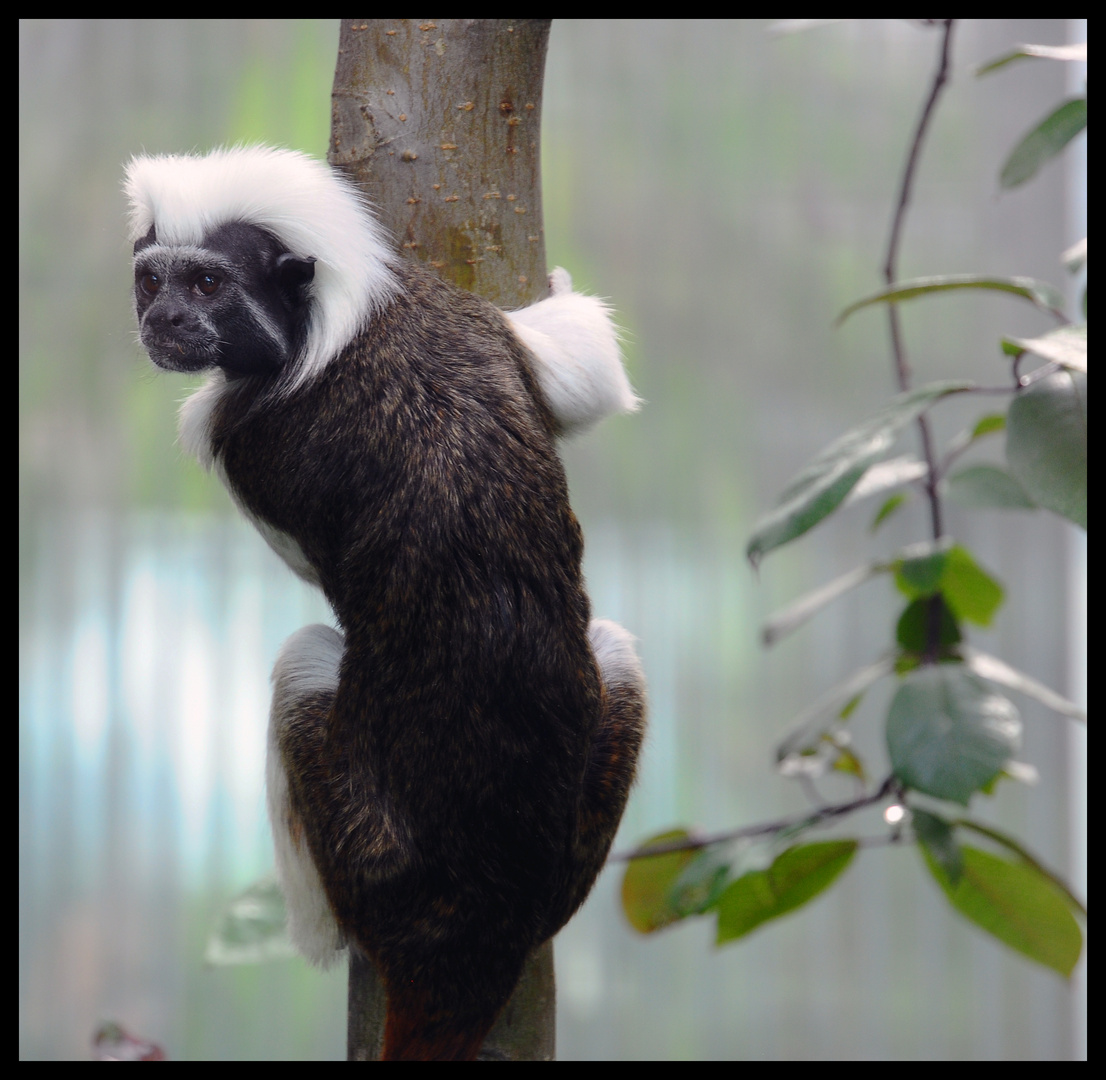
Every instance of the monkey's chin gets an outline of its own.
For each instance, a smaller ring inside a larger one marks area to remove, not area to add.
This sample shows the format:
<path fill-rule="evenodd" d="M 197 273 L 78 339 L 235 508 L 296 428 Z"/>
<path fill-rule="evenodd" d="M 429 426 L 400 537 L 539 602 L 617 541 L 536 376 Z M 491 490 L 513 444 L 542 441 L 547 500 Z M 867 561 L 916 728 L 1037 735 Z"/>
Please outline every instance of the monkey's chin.
<path fill-rule="evenodd" d="M 177 372 L 190 373 L 205 370 L 216 366 L 215 357 L 181 351 L 179 344 L 163 345 L 156 342 L 143 341 L 143 345 L 154 364 L 162 369 Z"/>

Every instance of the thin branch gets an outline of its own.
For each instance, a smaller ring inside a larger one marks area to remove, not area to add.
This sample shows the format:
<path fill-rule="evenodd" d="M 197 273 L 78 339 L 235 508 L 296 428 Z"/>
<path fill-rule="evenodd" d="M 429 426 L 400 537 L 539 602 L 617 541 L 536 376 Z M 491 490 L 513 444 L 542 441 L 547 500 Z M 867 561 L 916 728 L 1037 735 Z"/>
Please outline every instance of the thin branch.
<path fill-rule="evenodd" d="M 845 803 L 827 805 L 816 811 L 703 837 L 646 845 L 629 851 L 612 854 L 607 858 L 610 863 L 683 851 L 696 851 L 712 845 L 735 840 L 784 832 L 793 829 L 805 829 L 842 816 L 879 802 L 893 792 L 897 792 L 897 781 L 893 775 L 888 777 L 875 792 Z"/>
<path fill-rule="evenodd" d="M 938 98 L 947 80 L 954 19 L 941 20 L 944 28 L 939 66 L 915 133 L 905 168 L 891 231 L 884 267 L 884 276 L 889 286 L 894 285 L 897 279 L 897 267 L 898 249 L 922 143 Z M 901 389 L 908 389 L 909 369 L 900 372 Z"/>
<path fill-rule="evenodd" d="M 939 96 L 947 81 L 952 34 L 955 21 L 947 18 L 944 22 L 939 65 L 914 135 L 906 164 L 890 233 L 884 269 L 884 277 L 889 287 L 896 283 L 898 252 L 922 144 Z M 922 443 L 923 454 L 929 467 L 927 493 L 931 514 L 933 540 L 939 540 L 943 534 L 941 505 L 937 487 L 936 457 L 927 417 L 923 413 L 917 421 Z M 906 392 L 910 386 L 910 369 L 903 344 L 897 305 L 889 304 L 888 311 L 892 346 L 900 392 Z M 934 641 L 939 631 L 939 612 L 934 612 Z"/>
<path fill-rule="evenodd" d="M 902 182 L 890 233 L 883 273 L 889 288 L 896 283 L 898 252 L 923 140 L 940 94 L 947 81 L 954 19 L 942 20 L 943 30 L 939 64 L 926 102 L 916 128 L 903 174 Z M 930 509 L 932 534 L 935 541 L 943 536 L 942 508 L 938 488 L 938 471 L 932 436 L 927 417 L 923 412 L 917 419 L 924 457 L 928 467 L 925 488 Z M 897 304 L 888 304 L 888 313 L 891 341 L 900 393 L 910 389 L 910 368 L 903 343 Z M 942 607 L 939 597 L 934 597 L 927 606 L 926 659 L 936 662 L 939 650 Z"/>

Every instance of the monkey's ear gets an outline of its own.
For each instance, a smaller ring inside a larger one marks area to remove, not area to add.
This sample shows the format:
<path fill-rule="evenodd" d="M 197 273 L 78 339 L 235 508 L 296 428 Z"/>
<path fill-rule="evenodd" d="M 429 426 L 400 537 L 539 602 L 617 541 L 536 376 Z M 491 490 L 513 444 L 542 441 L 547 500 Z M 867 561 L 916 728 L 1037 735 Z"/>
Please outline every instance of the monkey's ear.
<path fill-rule="evenodd" d="M 278 258 L 276 264 L 277 277 L 282 287 L 291 291 L 312 281 L 314 277 L 315 256 L 301 259 L 285 251 Z"/>
<path fill-rule="evenodd" d="M 135 241 L 133 250 L 133 254 L 137 255 L 140 251 L 149 246 L 157 243 L 155 224 L 151 224 L 149 229 L 145 236 Z"/>

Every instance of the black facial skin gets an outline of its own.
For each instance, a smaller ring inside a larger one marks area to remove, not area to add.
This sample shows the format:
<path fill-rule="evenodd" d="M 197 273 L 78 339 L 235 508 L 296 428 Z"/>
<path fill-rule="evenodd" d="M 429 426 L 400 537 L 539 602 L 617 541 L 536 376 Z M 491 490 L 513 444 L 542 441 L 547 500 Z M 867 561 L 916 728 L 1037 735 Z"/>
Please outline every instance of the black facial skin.
<path fill-rule="evenodd" d="M 246 223 L 225 224 L 206 236 L 202 246 L 164 246 L 158 243 L 154 227 L 135 244 L 135 299 L 142 343 L 156 365 L 169 370 L 191 372 L 216 366 L 224 369 L 230 378 L 277 373 L 295 357 L 304 340 L 309 312 L 309 287 L 314 275 L 315 258 L 299 258 L 287 251 L 267 230 Z"/>

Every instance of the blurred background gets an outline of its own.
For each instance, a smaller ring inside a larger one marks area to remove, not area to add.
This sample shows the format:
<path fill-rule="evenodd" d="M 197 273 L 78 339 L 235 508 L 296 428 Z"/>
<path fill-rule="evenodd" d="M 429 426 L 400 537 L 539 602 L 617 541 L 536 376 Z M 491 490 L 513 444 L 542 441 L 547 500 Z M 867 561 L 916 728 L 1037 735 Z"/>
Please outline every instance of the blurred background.
<path fill-rule="evenodd" d="M 120 169 L 128 156 L 260 139 L 326 156 L 336 21 L 28 21 L 20 23 L 20 869 L 20 1057 L 86 1060 L 97 1024 L 114 1019 L 178 1059 L 345 1058 L 345 971 L 318 974 L 297 958 L 248 967 L 205 967 L 204 946 L 225 903 L 272 867 L 262 787 L 269 668 L 283 638 L 328 611 L 236 516 L 222 488 L 175 447 L 175 410 L 192 383 L 154 371 L 135 341 Z M 646 407 L 565 446 L 574 505 L 585 531 L 592 606 L 637 633 L 651 691 L 651 729 L 640 774 L 616 847 L 623 849 L 668 826 L 729 829 L 804 809 L 803 790 L 774 772 L 773 747 L 798 711 L 886 648 L 901 604 L 886 578 L 864 585 L 767 653 L 757 631 L 770 612 L 861 562 L 928 535 L 920 502 L 870 537 L 874 504 L 864 502 L 751 570 L 742 553 L 753 523 L 812 454 L 895 393 L 884 314 L 874 310 L 832 327 L 845 304 L 876 289 L 903 160 L 936 63 L 940 32 L 903 21 L 851 21 L 776 37 L 763 21 L 554 21 L 542 119 L 548 260 L 569 268 L 578 287 L 610 298 L 626 331 L 627 366 Z M 1070 985 L 979 933 L 949 909 L 911 847 L 871 846 L 815 904 L 719 951 L 704 919 L 644 939 L 631 931 L 618 910 L 619 867 L 610 868 L 557 943 L 558 1053 L 564 1059 L 1078 1058 L 1085 1055 L 1085 960 Z M 1085 136 L 1027 186 L 999 196 L 997 173 L 1017 139 L 1086 78 L 1076 65 L 1027 60 L 977 81 L 974 67 L 1021 44 L 1085 40 L 1086 22 L 997 20 L 959 23 L 949 87 L 926 144 L 900 260 L 900 277 L 965 271 L 1040 277 L 1076 294 L 1058 256 L 1085 232 Z M 948 528 L 1008 590 L 994 628 L 971 641 L 1069 696 L 1085 701 L 1085 534 L 1051 515 L 948 508 Z M 972 812 L 1015 834 L 1086 896 L 1084 730 L 1019 697 L 1036 787 L 1006 782 Z M 916 384 L 949 377 L 1004 382 L 1001 334 L 1034 335 L 1052 322 L 1016 300 L 977 294 L 907 304 L 902 317 Z M 886 772 L 881 721 L 892 687 L 876 686 L 849 724 L 874 777 Z M 943 403 L 930 415 L 944 441 L 1004 398 Z M 837 834 L 883 836 L 875 814 L 847 821 Z M 1001 439 L 983 444 L 971 460 L 1001 460 Z"/>

